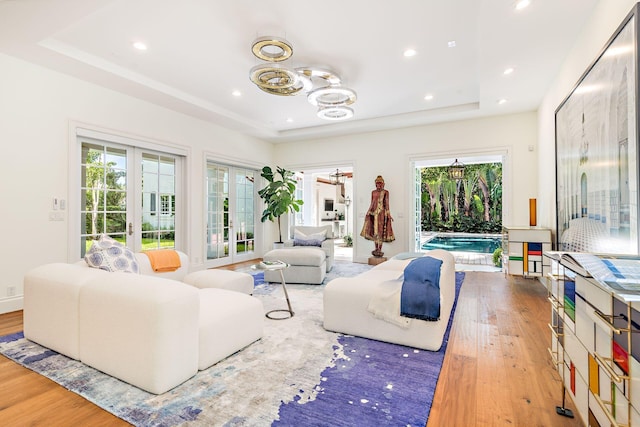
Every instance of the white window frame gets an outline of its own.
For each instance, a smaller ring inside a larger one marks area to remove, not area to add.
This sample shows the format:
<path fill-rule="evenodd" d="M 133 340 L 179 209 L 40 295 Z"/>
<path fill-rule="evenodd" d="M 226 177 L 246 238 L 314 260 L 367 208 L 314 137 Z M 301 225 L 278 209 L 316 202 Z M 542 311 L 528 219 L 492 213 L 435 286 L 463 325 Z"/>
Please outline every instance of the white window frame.
<path fill-rule="evenodd" d="M 176 232 L 175 248 L 183 250 L 188 247 L 189 241 L 187 223 L 187 200 L 189 200 L 188 187 L 188 175 L 186 171 L 190 150 L 186 147 L 124 134 L 109 130 L 101 129 L 94 126 L 70 120 L 68 136 L 69 181 L 68 194 L 68 245 L 67 258 L 69 262 L 79 261 L 81 252 L 80 243 L 80 203 L 79 190 L 81 186 L 81 160 L 82 152 L 81 147 L 82 143 L 81 139 L 94 141 L 105 144 L 112 144 L 156 152 L 160 152 L 182 157 L 181 166 L 176 172 L 179 182 L 175 192 L 184 196 L 180 197 L 181 203 L 175 210 L 182 213 L 177 217 L 175 226 Z M 138 246 L 140 238 L 138 229 L 134 242 Z M 128 210 L 134 207 L 128 206 Z M 133 250 L 140 249 L 134 247 Z"/>
<path fill-rule="evenodd" d="M 263 164 L 249 161 L 242 159 L 211 152 L 204 152 L 202 164 L 203 178 L 203 183 L 206 178 L 208 165 L 211 163 L 223 166 L 227 166 L 233 169 L 250 169 L 256 171 L 255 180 L 255 198 L 254 221 L 255 226 L 254 235 L 254 249 L 252 253 L 252 257 L 258 258 L 262 257 L 265 231 L 264 230 L 265 224 L 260 222 L 260 218 L 263 208 L 263 203 L 256 192 L 264 186 L 266 182 L 260 175 Z M 230 259 L 226 257 L 208 260 L 206 249 L 206 237 L 201 246 L 201 258 L 206 268 L 211 268 L 231 264 Z M 207 204 L 204 202 L 202 213 L 203 222 L 201 230 L 204 234 L 206 232 Z M 233 259 L 233 262 L 242 262 L 249 258 L 242 255 Z M 202 197 L 206 202 L 207 196 L 207 186 L 203 184 Z"/>
<path fill-rule="evenodd" d="M 478 158 L 484 161 L 491 161 L 501 159 L 503 173 L 502 182 L 502 224 L 508 224 L 510 220 L 509 201 L 512 196 L 512 182 L 511 151 L 509 147 L 503 147 L 499 146 L 482 150 L 460 150 L 454 153 L 449 152 L 431 153 L 423 155 L 412 155 L 407 157 L 408 168 L 406 180 L 412 184 L 408 186 L 407 209 L 409 216 L 406 231 L 408 236 L 414 237 L 408 239 L 407 250 L 411 251 L 420 249 L 420 235 L 421 225 L 420 211 L 416 209 L 415 205 L 420 197 L 421 185 L 418 184 L 418 175 L 416 169 L 432 166 L 442 166 L 440 160 L 457 158 L 463 163 L 471 163 Z"/>

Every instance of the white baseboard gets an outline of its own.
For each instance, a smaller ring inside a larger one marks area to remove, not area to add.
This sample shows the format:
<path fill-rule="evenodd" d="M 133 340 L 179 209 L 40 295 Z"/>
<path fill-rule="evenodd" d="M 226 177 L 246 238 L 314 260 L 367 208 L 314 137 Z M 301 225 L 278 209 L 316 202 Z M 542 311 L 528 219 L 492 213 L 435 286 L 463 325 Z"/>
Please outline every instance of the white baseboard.
<path fill-rule="evenodd" d="M 0 314 L 21 310 L 23 309 L 23 296 L 22 295 L 18 296 L 5 298 L 0 299 Z"/>

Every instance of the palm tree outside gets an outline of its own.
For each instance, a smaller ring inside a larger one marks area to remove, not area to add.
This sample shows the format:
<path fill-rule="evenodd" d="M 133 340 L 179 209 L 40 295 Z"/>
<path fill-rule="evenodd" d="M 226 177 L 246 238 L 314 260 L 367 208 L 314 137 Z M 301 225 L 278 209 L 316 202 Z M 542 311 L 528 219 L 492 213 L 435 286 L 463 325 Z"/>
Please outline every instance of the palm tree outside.
<path fill-rule="evenodd" d="M 422 186 L 422 215 L 421 222 L 423 231 L 479 233 L 502 233 L 502 164 L 497 162 L 479 164 L 465 165 L 465 177 L 460 180 L 449 179 L 448 166 L 421 168 Z"/>

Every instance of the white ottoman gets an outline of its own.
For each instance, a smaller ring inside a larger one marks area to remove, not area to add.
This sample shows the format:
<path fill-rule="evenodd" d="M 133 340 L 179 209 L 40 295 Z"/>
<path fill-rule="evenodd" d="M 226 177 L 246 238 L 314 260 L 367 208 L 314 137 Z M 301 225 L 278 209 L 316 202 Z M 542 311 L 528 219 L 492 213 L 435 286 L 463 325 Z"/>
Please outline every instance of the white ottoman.
<path fill-rule="evenodd" d="M 198 369 L 203 370 L 249 345 L 263 336 L 264 316 L 264 309 L 261 301 L 251 296 L 230 290 L 208 288 L 200 290 L 199 351 Z"/>
<path fill-rule="evenodd" d="M 208 288 L 213 288 L 230 290 L 240 292 L 248 295 L 252 295 L 254 287 L 254 279 L 250 274 L 227 270 L 219 269 L 207 269 L 190 273 L 184 277 L 183 282 L 201 289 Z"/>
<path fill-rule="evenodd" d="M 79 325 L 80 361 L 101 371 L 154 394 L 164 393 L 190 378 L 198 371 L 199 333 L 199 290 L 176 281 L 127 273 L 112 272 L 102 275 L 80 289 L 79 304 Z"/>
<path fill-rule="evenodd" d="M 316 248 L 300 247 L 296 248 L 275 249 L 266 253 L 263 258 L 266 261 L 272 261 L 279 260 L 287 263 L 291 266 L 284 270 L 284 278 L 286 283 L 317 284 L 321 284 L 326 276 L 326 254 L 322 249 Z M 267 271 L 264 272 L 265 281 L 272 282 L 281 282 L 280 271 Z"/>
<path fill-rule="evenodd" d="M 326 286 L 323 293 L 323 325 L 326 330 L 432 351 L 436 351 L 441 348 L 455 299 L 455 259 L 451 253 L 437 248 L 424 254 L 442 260 L 440 275 L 441 310 L 439 321 L 430 321 L 411 319 L 404 327 L 373 314 L 369 309 L 372 299 L 379 296 L 397 294 L 397 316 L 400 317 L 400 293 L 402 287 L 404 268 L 412 260 L 388 260 L 355 277 L 342 277 L 331 280 Z M 390 298 L 389 307 L 393 306 Z"/>
<path fill-rule="evenodd" d="M 79 323 L 78 305 L 80 289 L 90 283 L 94 279 L 111 274 L 99 269 L 85 267 L 73 264 L 59 263 L 53 263 L 34 268 L 26 273 L 24 279 L 24 305 L 23 309 L 25 338 L 38 343 L 55 351 L 76 360 L 80 360 L 79 339 L 78 341 Z"/>

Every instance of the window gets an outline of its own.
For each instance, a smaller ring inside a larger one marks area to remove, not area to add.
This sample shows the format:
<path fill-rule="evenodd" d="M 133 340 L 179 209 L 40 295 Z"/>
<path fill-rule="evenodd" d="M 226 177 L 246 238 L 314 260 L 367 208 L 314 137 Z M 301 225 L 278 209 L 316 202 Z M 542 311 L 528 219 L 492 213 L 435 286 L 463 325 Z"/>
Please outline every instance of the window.
<path fill-rule="evenodd" d="M 79 214 L 70 218 L 71 229 L 76 230 L 69 246 L 69 259 L 77 259 L 84 256 L 94 240 L 104 233 L 125 244 L 134 251 L 178 247 L 179 232 L 182 227 L 181 193 L 183 150 L 175 147 L 164 147 L 177 153 L 159 152 L 153 150 L 154 144 L 77 128 L 77 145 L 69 153 L 79 166 L 76 174 L 72 174 L 70 188 L 80 196 L 70 201 L 69 209 Z"/>
<path fill-rule="evenodd" d="M 145 206 L 143 201 L 142 217 L 142 247 L 146 249 L 169 248 L 175 247 L 175 183 L 176 161 L 175 157 L 162 154 L 145 153 L 142 156 L 142 186 L 141 190 L 144 201 L 153 194 L 159 194 L 159 208 L 154 204 Z M 161 215 L 154 215 L 158 209 Z"/>
<path fill-rule="evenodd" d="M 206 238 L 206 258 L 208 267 L 218 266 L 251 259 L 255 257 L 256 221 L 257 217 L 255 179 L 260 176 L 256 170 L 235 166 L 226 165 L 208 161 L 206 174 L 207 204 L 205 214 L 207 219 Z"/>
<path fill-rule="evenodd" d="M 334 200 L 332 199 L 324 199 L 324 211 L 327 212 L 333 212 L 334 208 Z"/>
<path fill-rule="evenodd" d="M 157 207 L 157 195 L 154 191 L 149 194 L 149 205 L 150 215 L 156 215 Z M 143 203 L 144 205 L 144 200 Z"/>
<path fill-rule="evenodd" d="M 161 195 L 161 204 L 160 211 L 162 215 L 173 215 L 175 210 L 175 197 L 172 195 Z"/>
<path fill-rule="evenodd" d="M 122 243 L 126 243 L 127 223 L 127 154 L 125 149 L 90 143 L 82 143 L 82 150 L 80 199 L 81 203 L 81 255 L 83 256 L 89 248 L 93 240 L 98 239 L 101 234 L 107 234 Z"/>

